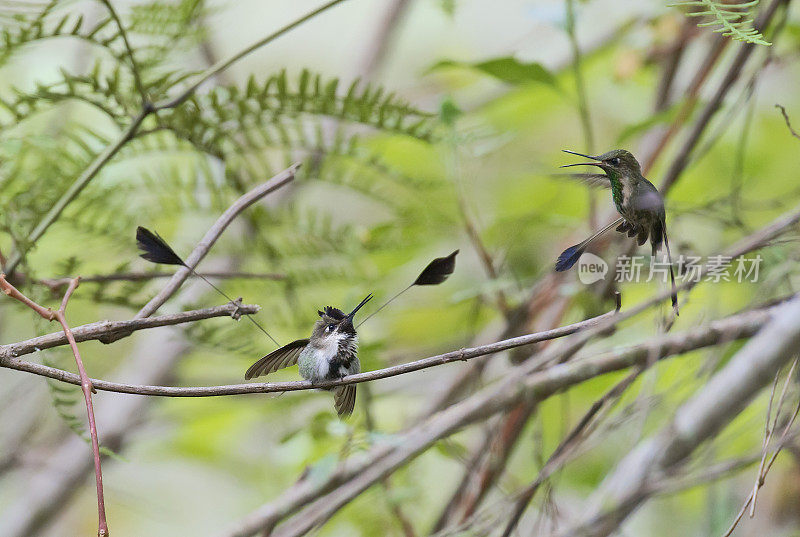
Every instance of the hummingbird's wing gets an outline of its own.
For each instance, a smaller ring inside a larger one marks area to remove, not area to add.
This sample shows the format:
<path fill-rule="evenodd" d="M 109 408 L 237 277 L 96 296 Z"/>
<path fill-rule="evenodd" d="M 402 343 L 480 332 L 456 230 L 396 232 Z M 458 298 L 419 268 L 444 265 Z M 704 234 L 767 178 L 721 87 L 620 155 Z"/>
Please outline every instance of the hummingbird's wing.
<path fill-rule="evenodd" d="M 334 402 L 337 413 L 340 418 L 347 418 L 353 413 L 356 397 L 356 384 L 350 384 L 348 385 L 340 386 L 333 389 L 334 397 Z"/>
<path fill-rule="evenodd" d="M 303 349 L 309 344 L 310 339 L 300 339 L 292 342 L 272 352 L 255 362 L 247 371 L 245 375 L 246 380 L 271 373 L 280 369 L 291 366 L 297 363 L 298 358 Z"/>
<path fill-rule="evenodd" d="M 564 177 L 574 180 L 578 180 L 591 187 L 600 188 L 611 188 L 610 179 L 604 174 L 582 173 L 561 173 L 559 174 L 553 174 L 553 177 L 563 178 Z"/>
<path fill-rule="evenodd" d="M 653 188 L 652 190 L 641 191 L 634 197 L 633 204 L 634 209 L 641 211 L 654 211 L 663 213 L 664 209 L 664 202 L 663 198 L 659 192 Z"/>

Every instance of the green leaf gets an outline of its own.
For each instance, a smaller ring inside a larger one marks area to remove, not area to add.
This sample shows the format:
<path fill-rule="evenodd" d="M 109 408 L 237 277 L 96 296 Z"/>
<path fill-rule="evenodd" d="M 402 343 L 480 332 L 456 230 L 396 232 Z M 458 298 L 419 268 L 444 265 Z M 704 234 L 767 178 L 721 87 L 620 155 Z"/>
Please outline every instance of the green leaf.
<path fill-rule="evenodd" d="M 540 83 L 557 88 L 558 84 L 555 76 L 538 62 L 523 63 L 512 57 L 501 57 L 475 63 L 468 63 L 451 60 L 444 60 L 435 64 L 428 72 L 449 67 L 472 68 L 506 83 L 514 85 L 532 83 Z"/>

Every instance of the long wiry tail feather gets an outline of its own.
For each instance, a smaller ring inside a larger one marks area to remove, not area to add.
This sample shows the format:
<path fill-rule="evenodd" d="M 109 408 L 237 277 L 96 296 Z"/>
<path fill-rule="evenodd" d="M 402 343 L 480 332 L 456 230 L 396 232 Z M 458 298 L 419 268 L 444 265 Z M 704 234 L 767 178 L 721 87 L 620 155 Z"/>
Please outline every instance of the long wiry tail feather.
<path fill-rule="evenodd" d="M 177 265 L 186 267 L 193 274 L 201 279 L 232 303 L 236 302 L 218 287 L 205 277 L 186 264 L 182 259 L 166 242 L 159 234 L 138 225 L 136 235 L 137 245 L 142 251 L 141 257 L 151 262 L 158 264 Z M 279 347 L 280 345 L 259 323 L 249 315 L 245 316 Z"/>
<path fill-rule="evenodd" d="M 672 292 L 671 299 L 672 306 L 676 316 L 680 315 L 679 314 L 677 292 L 673 267 L 670 248 L 666 231 L 666 229 L 664 226 L 663 237 L 668 259 L 670 274 Z"/>

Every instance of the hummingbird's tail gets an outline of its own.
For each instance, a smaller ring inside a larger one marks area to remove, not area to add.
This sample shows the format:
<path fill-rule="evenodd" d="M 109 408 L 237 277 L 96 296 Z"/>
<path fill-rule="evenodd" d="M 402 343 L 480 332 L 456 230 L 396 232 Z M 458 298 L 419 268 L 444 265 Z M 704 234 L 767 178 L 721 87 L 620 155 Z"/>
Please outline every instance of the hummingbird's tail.
<path fill-rule="evenodd" d="M 612 228 L 616 226 L 620 225 L 624 222 L 624 218 L 619 218 L 613 222 L 598 231 L 591 236 L 580 243 L 570 247 L 561 253 L 556 263 L 555 268 L 557 272 L 565 271 L 571 268 L 578 260 L 585 250 L 588 245 Z"/>
<path fill-rule="evenodd" d="M 585 250 L 585 245 L 581 243 L 570 247 L 561 253 L 556 262 L 555 269 L 558 272 L 565 271 L 571 268 L 578 260 Z"/>
<path fill-rule="evenodd" d="M 667 255 L 668 259 L 671 283 L 672 292 L 671 299 L 671 303 L 676 316 L 680 315 L 679 314 L 677 292 L 675 280 L 674 271 L 671 255 L 668 239 L 665 226 L 663 232 L 663 237 Z"/>

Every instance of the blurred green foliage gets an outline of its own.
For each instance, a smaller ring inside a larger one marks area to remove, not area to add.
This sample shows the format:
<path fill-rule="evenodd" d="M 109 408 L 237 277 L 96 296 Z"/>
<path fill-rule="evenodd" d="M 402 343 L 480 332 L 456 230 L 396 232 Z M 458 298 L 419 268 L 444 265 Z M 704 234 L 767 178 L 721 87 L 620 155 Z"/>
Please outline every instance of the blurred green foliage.
<path fill-rule="evenodd" d="M 430 258 L 461 248 L 457 271 L 444 286 L 412 290 L 360 331 L 362 368 L 370 370 L 481 342 L 501 333 L 505 321 L 494 300 L 499 291 L 514 305 L 524 304 L 563 246 L 588 231 L 589 198 L 581 186 L 552 177 L 564 147 L 583 151 L 574 77 L 568 61 L 548 61 L 567 50 L 563 29 L 527 14 L 530 25 L 545 25 L 558 36 L 535 61 L 518 57 L 510 44 L 493 56 L 452 46 L 431 51 L 402 79 L 370 84 L 328 74 L 304 47 L 277 68 L 257 66 L 227 72 L 182 105 L 146 120 L 141 132 L 106 166 L 36 245 L 28 244 L 29 232 L 83 170 L 122 132 L 141 105 L 119 29 L 93 2 L 50 2 L 28 14 L 4 19 L 0 37 L 0 252 L 24 251 L 25 292 L 51 306 L 59 299 L 34 283 L 41 278 L 152 270 L 137 255 L 133 232 L 138 224 L 158 230 L 182 256 L 191 250 L 221 211 L 240 195 L 296 160 L 304 163 L 297 183 L 248 210 L 215 246 L 200 270 L 227 269 L 284 274 L 280 281 L 232 279 L 220 282 L 226 293 L 263 306 L 256 318 L 281 342 L 306 336 L 321 306 L 353 304 L 368 291 L 383 300 L 406 286 Z M 110 462 L 106 479 L 112 528 L 116 534 L 211 534 L 279 494 L 307 470 L 306 479 L 322 479 L 347 457 L 392 438 L 419 415 L 465 365 L 460 363 L 375 383 L 370 409 L 377 423 L 367 431 L 362 407 L 348 423 L 335 420 L 327 393 L 297 392 L 284 395 L 157 400 L 122 450 L 126 462 Z M 780 59 L 753 84 L 737 84 L 666 201 L 674 253 L 711 255 L 797 204 L 796 157 L 799 147 L 772 106 L 783 101 L 798 123 L 796 50 L 800 43 L 796 11 L 790 11 L 784 32 L 756 54 L 750 77 L 768 54 Z M 652 138 L 675 120 L 684 100 L 677 90 L 668 107 L 654 111 L 653 100 L 663 69 L 657 46 L 676 36 L 682 15 L 652 1 L 635 25 L 613 15 L 602 25 L 613 32 L 584 51 L 583 67 L 599 149 L 625 145 L 638 155 L 652 150 Z M 734 343 L 661 362 L 630 388 L 584 453 L 555 478 L 554 502 L 574 506 L 638 440 L 660 429 L 672 414 L 738 347 Z M 432 526 L 463 473 L 465 461 L 482 434 L 479 427 L 457 433 L 394 475 L 390 491 L 374 486 L 330 521 L 321 535 L 402 535 L 387 498 L 402 504 L 422 535 Z M 147 93 L 156 102 L 215 59 L 200 51 L 219 12 L 244 8 L 185 1 L 134 3 L 124 16 Z M 239 383 L 247 366 L 273 347 L 248 324 L 218 318 L 173 331 L 190 343 L 173 374 L 175 385 Z M 491 506 L 532 479 L 541 461 L 589 406 L 623 374 L 595 379 L 545 402 L 527 426 L 506 471 L 484 505 Z M 765 251 L 760 284 L 704 284 L 691 293 L 673 330 L 684 330 L 797 289 L 797 230 Z M 657 523 L 679 509 L 682 533 L 717 534 L 737 508 L 739 493 L 703 487 L 651 505 L 632 522 L 649 535 L 674 535 L 674 526 Z M 83 283 L 70 304 L 69 318 L 76 325 L 104 318 L 130 318 L 164 281 Z M 760 448 L 765 401 L 749 407 L 702 456 L 710 461 L 752 453 Z M 81 346 L 91 376 L 113 377 L 146 332 L 108 347 L 94 343 Z M 557 293 L 572 299 L 560 325 L 613 308 L 611 301 L 568 274 Z M 662 310 L 623 324 L 614 336 L 591 346 L 586 353 L 639 342 L 661 331 Z M 15 303 L 1 301 L 2 341 L 14 341 L 50 330 Z M 55 386 L 41 414 L 58 414 L 79 433 L 83 418 L 79 390 Z M 476 225 L 499 275 L 490 279 L 465 231 L 466 218 Z M 446 28 L 458 28 L 465 16 L 460 2 L 441 2 L 433 16 Z M 637 304 L 663 287 L 655 282 L 621 285 L 624 305 Z M 219 296 L 178 297 L 163 310 L 217 305 Z M 656 185 L 677 149 L 670 144 L 648 176 Z M 23 384 L 45 393 L 44 382 L 3 373 L 3 385 Z M 70 353 L 47 350 L 41 361 L 69 369 Z M 506 371 L 506 357 L 496 356 L 482 382 L 489 382 Z M 52 419 L 36 434 L 46 442 L 65 425 Z M 91 490 L 80 494 L 80 520 L 91 519 Z M 702 49 L 692 49 L 681 84 L 699 63 Z M 25 481 L 10 473 L 11 491 L 0 495 L 0 507 Z M 618 240 L 602 255 L 610 261 L 627 246 Z M 709 96 L 704 91 L 686 121 L 690 123 Z M 295 369 L 274 374 L 274 380 L 297 379 Z M 333 28 L 317 36 L 316 47 L 340 31 Z M 605 194 L 596 201 L 603 214 L 611 207 Z M 274 6 L 250 6 L 263 17 Z M 403 31 L 416 36 L 423 31 L 410 23 Z M 103 396 L 97 404 L 113 404 L 113 396 Z"/>

